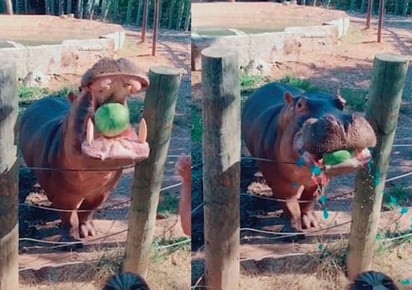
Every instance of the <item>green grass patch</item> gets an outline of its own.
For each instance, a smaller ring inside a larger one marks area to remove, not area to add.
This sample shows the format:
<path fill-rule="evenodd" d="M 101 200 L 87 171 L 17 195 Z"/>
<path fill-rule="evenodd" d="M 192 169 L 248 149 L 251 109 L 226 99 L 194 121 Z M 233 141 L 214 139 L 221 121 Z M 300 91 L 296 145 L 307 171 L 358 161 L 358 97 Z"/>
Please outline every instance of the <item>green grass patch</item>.
<path fill-rule="evenodd" d="M 292 76 L 286 75 L 279 80 L 279 82 L 293 86 L 303 90 L 313 89 L 317 89 L 310 83 L 310 81 Z"/>
<path fill-rule="evenodd" d="M 177 211 L 178 205 L 178 201 L 177 197 L 173 193 L 166 191 L 162 192 L 157 210 L 157 213 L 168 215 L 171 213 L 176 213 Z"/>
<path fill-rule="evenodd" d="M 47 89 L 38 87 L 23 86 L 19 86 L 17 89 L 17 94 L 20 102 L 21 101 L 28 101 L 38 99 L 50 93 Z"/>
<path fill-rule="evenodd" d="M 250 75 L 245 73 L 241 73 L 240 76 L 240 83 L 241 89 L 255 88 L 265 82 L 265 77 L 264 77 L 260 75 Z"/>
<path fill-rule="evenodd" d="M 157 238 L 153 241 L 152 245 L 153 251 L 151 258 L 152 263 L 157 263 L 161 262 L 166 258 L 173 252 L 181 250 L 191 252 L 191 245 L 190 238 L 186 237 L 175 237 L 171 238 Z"/>
<path fill-rule="evenodd" d="M 409 190 L 408 188 L 403 186 L 396 185 L 392 187 L 389 190 L 383 194 L 383 209 L 390 210 L 397 209 L 395 208 L 408 206 L 409 202 L 410 204 Z"/>
<path fill-rule="evenodd" d="M 368 90 L 364 89 L 346 88 L 342 88 L 340 91 L 341 96 L 346 100 L 346 108 L 351 111 L 356 111 L 361 112 L 365 111 L 367 99 Z"/>

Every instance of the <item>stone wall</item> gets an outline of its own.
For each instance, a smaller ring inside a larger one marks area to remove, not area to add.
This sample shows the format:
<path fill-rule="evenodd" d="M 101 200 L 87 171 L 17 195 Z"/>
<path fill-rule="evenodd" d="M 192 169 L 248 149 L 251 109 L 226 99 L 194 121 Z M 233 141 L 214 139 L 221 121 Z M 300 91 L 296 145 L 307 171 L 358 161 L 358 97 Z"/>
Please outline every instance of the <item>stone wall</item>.
<path fill-rule="evenodd" d="M 0 49 L 0 58 L 13 59 L 16 63 L 17 78 L 23 80 L 30 76 L 35 78 L 39 78 L 38 85 L 43 86 L 47 85 L 48 77 L 55 75 L 70 74 L 80 74 L 84 73 L 85 68 L 89 67 L 102 57 L 113 57 L 115 52 L 123 46 L 126 34 L 122 31 L 118 31 L 110 34 L 104 35 L 97 39 L 77 40 L 64 40 L 61 44 L 33 46 L 24 46 L 20 45 L 17 47 Z"/>

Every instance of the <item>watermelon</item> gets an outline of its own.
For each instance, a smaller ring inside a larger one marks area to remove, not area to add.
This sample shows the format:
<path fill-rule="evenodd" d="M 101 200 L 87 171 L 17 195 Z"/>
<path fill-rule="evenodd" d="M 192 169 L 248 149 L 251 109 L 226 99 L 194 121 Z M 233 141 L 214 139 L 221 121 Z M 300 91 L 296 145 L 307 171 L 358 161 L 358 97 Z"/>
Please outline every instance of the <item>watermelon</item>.
<path fill-rule="evenodd" d="M 352 158 L 352 152 L 349 150 L 338 150 L 333 152 L 327 153 L 323 153 L 322 157 L 324 166 L 325 165 L 334 165 L 339 164 L 351 158 Z"/>
<path fill-rule="evenodd" d="M 97 131 L 107 137 L 113 137 L 118 135 L 127 129 L 129 125 L 130 121 L 129 111 L 127 107 L 119 103 L 108 103 L 101 106 L 96 110 L 94 118 L 95 124 Z"/>

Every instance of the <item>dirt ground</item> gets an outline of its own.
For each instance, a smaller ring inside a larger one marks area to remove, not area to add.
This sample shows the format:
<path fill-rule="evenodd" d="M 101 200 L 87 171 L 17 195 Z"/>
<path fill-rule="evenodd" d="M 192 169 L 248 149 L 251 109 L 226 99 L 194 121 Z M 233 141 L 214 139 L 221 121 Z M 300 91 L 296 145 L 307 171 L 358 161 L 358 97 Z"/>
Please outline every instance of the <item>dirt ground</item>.
<path fill-rule="evenodd" d="M 354 174 L 335 178 L 325 190 L 329 200 L 326 204 L 330 217 L 324 219 L 321 207 L 317 211 L 321 224 L 321 230 L 307 233 L 308 238 L 301 242 L 290 244 L 276 241 L 276 234 L 264 234 L 242 229 L 247 227 L 274 233 L 280 230 L 283 222 L 275 202 L 256 198 L 245 195 L 256 169 L 251 161 L 242 161 L 241 186 L 241 289 L 329 289 L 343 289 L 347 284 L 342 263 L 350 227 L 352 192 L 354 188 Z M 351 25 L 349 35 L 342 39 L 332 55 L 319 53 L 301 55 L 297 62 L 279 62 L 272 66 L 269 77 L 274 80 L 287 76 L 291 76 L 309 80 L 312 85 L 335 93 L 340 88 L 368 89 L 370 83 L 373 60 L 376 54 L 384 52 L 391 52 L 404 55 L 411 60 L 412 50 L 412 18 L 389 17 L 385 20 L 381 43 L 376 42 L 377 22 L 374 18 L 372 29 L 364 30 L 364 15 L 350 15 Z M 411 172 L 412 164 L 409 160 L 412 152 L 411 135 L 412 65 L 409 64 L 396 136 L 392 152 L 388 178 Z M 387 273 L 401 285 L 401 289 L 410 289 L 412 262 L 412 251 L 409 242 L 402 246 L 387 248 L 380 244 L 385 249 L 376 255 L 373 262 L 373 269 Z M 407 177 L 386 183 L 385 192 L 397 188 L 403 188 L 408 194 L 407 214 L 401 216 L 399 209 L 383 212 L 379 225 L 380 231 L 410 231 L 412 212 L 412 176 Z M 192 251 L 192 285 L 201 285 L 203 251 L 203 240 L 202 211 L 200 210 L 193 216 Z M 193 172 L 193 208 L 201 203 L 201 168 Z M 196 104 L 200 105 L 201 93 L 201 72 L 192 72 L 192 96 Z M 192 147 L 193 159 L 201 161 L 201 149 Z M 350 193 L 336 199 L 332 198 L 346 192 Z"/>
<path fill-rule="evenodd" d="M 55 241 L 59 239 L 59 217 L 53 213 L 20 206 L 20 237 L 20 289 L 99 289 L 102 283 L 121 263 L 127 232 L 127 213 L 130 196 L 130 190 L 133 179 L 133 169 L 127 169 L 124 173 L 117 187 L 102 208 L 113 207 L 96 213 L 95 221 L 99 231 L 98 238 L 109 236 L 103 239 L 86 241 L 84 246 L 81 250 L 66 252 L 54 249 L 52 244 L 32 243 L 26 238 L 34 238 Z M 114 57 L 126 57 L 134 61 L 145 71 L 156 66 L 167 66 L 182 69 L 182 78 L 177 101 L 176 111 L 162 187 L 177 185 L 162 192 L 160 198 L 167 203 L 169 199 L 176 201 L 179 197 L 179 179 L 174 168 L 177 156 L 183 153 L 190 154 L 190 98 L 191 94 L 190 77 L 190 52 L 189 48 L 190 36 L 187 32 L 166 31 L 160 30 L 158 38 L 157 53 L 155 57 L 151 56 L 152 35 L 149 31 L 145 44 L 140 42 L 140 32 L 129 27 L 123 28 L 118 25 L 54 18 L 53 26 L 56 30 L 65 31 L 69 28 L 72 30 L 85 31 L 87 35 L 97 35 L 119 29 L 126 29 L 126 40 L 124 48 Z M 159 217 L 156 223 L 155 236 L 159 249 L 154 249 L 147 280 L 153 289 L 188 289 L 190 284 L 190 242 L 178 247 L 160 249 L 172 242 L 187 239 L 183 233 L 177 220 L 176 212 L 167 212 Z M 65 75 L 55 75 L 48 89 L 52 91 L 67 87 L 77 88 L 81 76 Z M 33 177 L 22 167 L 20 178 L 20 202 L 23 203 L 34 182 Z M 37 16 L 30 16 L 30 21 L 40 30 L 49 24 L 49 17 Z M 27 21 L 22 16 L 12 21 Z M 31 199 L 42 198 L 42 195 L 32 195 Z M 36 39 L 21 37 L 32 42 Z"/>

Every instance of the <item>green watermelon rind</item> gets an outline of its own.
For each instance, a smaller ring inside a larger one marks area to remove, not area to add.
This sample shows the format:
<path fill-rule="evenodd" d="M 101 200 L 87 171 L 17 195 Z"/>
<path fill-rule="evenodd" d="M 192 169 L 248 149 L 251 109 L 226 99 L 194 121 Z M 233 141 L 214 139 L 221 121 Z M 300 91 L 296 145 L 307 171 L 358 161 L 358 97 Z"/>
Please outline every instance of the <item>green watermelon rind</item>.
<path fill-rule="evenodd" d="M 112 137 L 116 136 L 120 134 L 127 129 L 130 123 L 130 116 L 128 108 L 119 103 L 108 103 L 99 107 L 96 111 L 94 117 L 95 124 L 96 130 L 102 134 L 107 137 Z"/>

